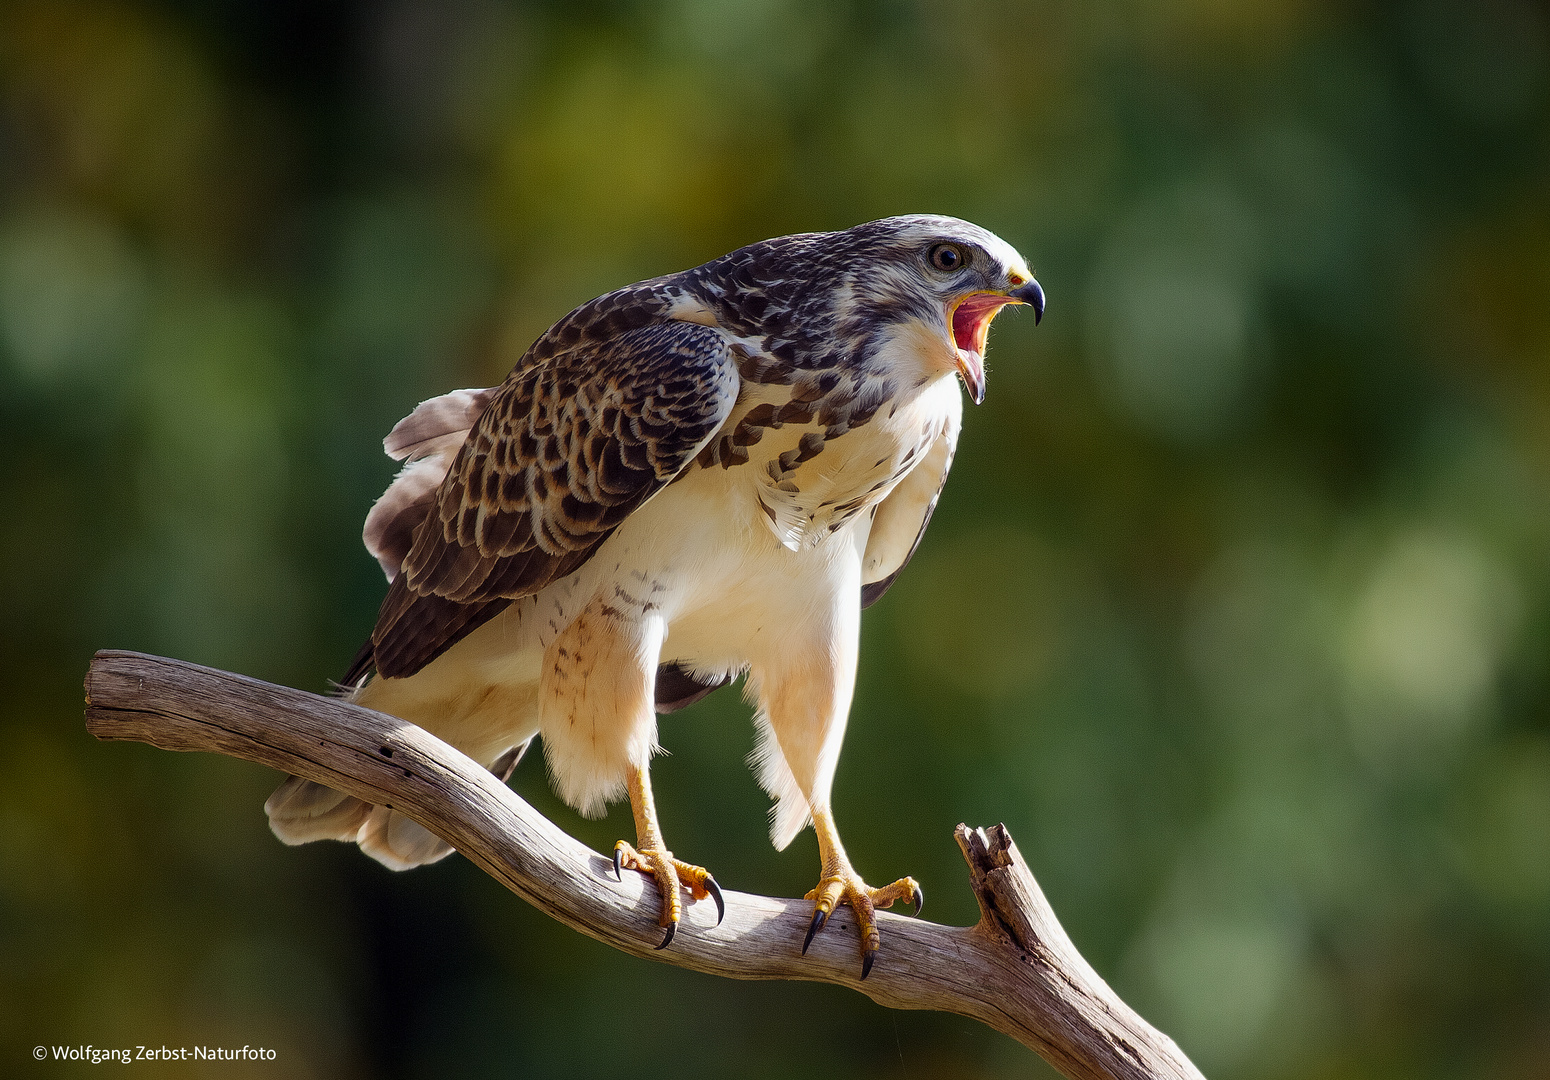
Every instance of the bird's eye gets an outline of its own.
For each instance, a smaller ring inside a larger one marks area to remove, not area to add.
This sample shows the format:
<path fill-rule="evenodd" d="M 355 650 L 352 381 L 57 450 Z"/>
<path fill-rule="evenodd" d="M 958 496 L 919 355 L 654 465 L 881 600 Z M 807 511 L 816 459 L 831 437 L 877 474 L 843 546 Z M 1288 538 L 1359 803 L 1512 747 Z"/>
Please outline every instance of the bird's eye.
<path fill-rule="evenodd" d="M 946 272 L 956 271 L 964 266 L 968 260 L 964 251 L 956 245 L 944 243 L 935 245 L 929 250 L 928 257 L 931 264 L 935 269 Z"/>

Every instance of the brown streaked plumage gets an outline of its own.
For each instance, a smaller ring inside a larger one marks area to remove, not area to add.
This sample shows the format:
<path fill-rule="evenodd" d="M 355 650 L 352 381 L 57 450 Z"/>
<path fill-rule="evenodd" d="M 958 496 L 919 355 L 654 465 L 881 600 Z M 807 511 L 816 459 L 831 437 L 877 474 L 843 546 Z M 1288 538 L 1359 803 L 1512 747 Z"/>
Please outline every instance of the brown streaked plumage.
<path fill-rule="evenodd" d="M 373 663 L 383 677 L 411 676 L 514 599 L 532 594 L 575 569 L 631 512 L 674 478 L 719 428 L 735 403 L 738 385 L 730 351 L 721 336 L 708 327 L 670 321 L 635 325 L 609 340 L 583 335 L 570 349 L 518 370 L 487 399 L 419 526 L 372 635 Z M 609 317 L 600 321 L 609 326 L 632 321 Z"/>
<path fill-rule="evenodd" d="M 977 402 L 984 390 L 983 350 L 988 320 L 1008 302 L 1043 307 L 1043 296 L 1017 253 L 992 233 L 953 218 L 889 218 L 839 233 L 797 235 L 757 243 L 694 269 L 630 286 L 580 306 L 538 339 L 499 388 L 458 391 L 423 404 L 390 433 L 385 449 L 406 466 L 366 520 L 365 541 L 392 581 L 374 632 L 345 679 L 353 700 L 419 723 L 504 775 L 539 734 L 559 794 L 587 814 L 628 792 L 637 825 L 637 847 L 619 841 L 615 864 L 653 875 L 661 889 L 665 947 L 677 925 L 681 886 L 722 903 L 713 877 L 665 848 L 646 771 L 656 746 L 655 714 L 687 706 L 744 671 L 757 708 L 759 780 L 776 799 L 771 838 L 781 848 L 811 820 L 824 858 L 809 941 L 838 902 L 857 909 L 866 972 L 880 947 L 872 908 L 920 896 L 911 878 L 873 890 L 850 867 L 828 805 L 854 679 L 860 610 L 888 589 L 919 543 L 953 459 L 960 420 L 959 374 Z M 274 831 L 287 842 L 347 838 L 389 866 L 405 868 L 445 856 L 448 846 L 405 817 L 293 777 L 266 804 Z"/>

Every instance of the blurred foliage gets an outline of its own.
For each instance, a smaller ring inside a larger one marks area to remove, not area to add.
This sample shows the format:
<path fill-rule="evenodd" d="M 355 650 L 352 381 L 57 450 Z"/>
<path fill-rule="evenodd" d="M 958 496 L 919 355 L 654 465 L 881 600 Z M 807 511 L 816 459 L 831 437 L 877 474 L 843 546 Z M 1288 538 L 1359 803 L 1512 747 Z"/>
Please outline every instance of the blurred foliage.
<path fill-rule="evenodd" d="M 143 648 L 321 691 L 348 663 L 385 589 L 358 526 L 392 471 L 378 440 L 421 398 L 499 379 L 528 341 L 577 302 L 767 236 L 930 210 L 991 226 L 1027 253 L 1051 297 L 1044 326 L 1008 315 L 995 330 L 988 404 L 970 413 L 952 481 L 914 566 L 866 621 L 862 676 L 835 799 L 851 852 L 873 880 L 918 875 L 938 920 L 976 917 L 950 828 L 1006 820 L 1082 950 L 1213 1077 L 1546 1077 L 1550 1054 L 1550 14 L 1531 0 L 1026 0 L 499 3 L 495 0 L 5 0 L 0 9 L 0 499 L 0 1068 L 10 1074 L 37 1043 L 268 1045 L 280 1055 L 264 1076 L 1049 1076 L 1031 1054 L 967 1020 L 888 1012 L 835 987 L 730 983 L 626 958 L 543 919 L 461 860 L 395 876 L 341 844 L 282 849 L 259 809 L 276 776 L 239 762 L 95 743 L 82 732 L 80 678 L 96 647 Z M 752 742 L 746 707 L 727 692 L 665 722 L 656 784 L 672 845 L 734 888 L 801 895 L 818 868 L 810 834 L 779 856 L 764 841 L 764 799 L 741 762 Z M 586 823 L 554 800 L 535 755 L 513 781 L 539 808 L 598 848 L 629 832 L 628 813 Z"/>

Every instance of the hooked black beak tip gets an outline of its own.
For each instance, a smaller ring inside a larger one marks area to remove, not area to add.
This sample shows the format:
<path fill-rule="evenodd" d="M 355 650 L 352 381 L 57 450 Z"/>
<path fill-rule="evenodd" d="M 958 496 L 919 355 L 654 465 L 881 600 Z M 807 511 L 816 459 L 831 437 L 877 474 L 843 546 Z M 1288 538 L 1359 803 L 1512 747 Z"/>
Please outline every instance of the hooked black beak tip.
<path fill-rule="evenodd" d="M 1014 299 L 1033 307 L 1036 326 L 1041 321 L 1045 308 L 1045 293 L 1036 279 L 1030 279 L 1026 284 L 1012 291 L 1008 295 Z"/>

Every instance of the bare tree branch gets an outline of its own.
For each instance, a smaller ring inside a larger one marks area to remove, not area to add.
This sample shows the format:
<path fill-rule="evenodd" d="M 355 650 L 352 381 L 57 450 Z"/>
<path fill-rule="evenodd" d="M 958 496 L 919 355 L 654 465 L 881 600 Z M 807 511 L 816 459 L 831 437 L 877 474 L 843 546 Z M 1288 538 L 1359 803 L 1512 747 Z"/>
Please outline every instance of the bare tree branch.
<path fill-rule="evenodd" d="M 577 931 L 636 956 L 731 978 L 813 980 L 854 988 L 889 1008 L 942 1010 L 975 1018 L 1031 1047 L 1068 1077 L 1137 1080 L 1201 1078 L 1175 1044 L 1128 1008 L 1082 958 L 1066 935 L 1004 827 L 955 830 L 983 916 L 973 928 L 950 927 L 879 912 L 886 949 L 867 981 L 860 981 L 850 909 L 834 912 L 835 932 L 817 936 L 805 957 L 799 949 L 812 913 L 811 902 L 726 891 L 726 917 L 718 928 L 710 903 L 689 904 L 672 947 L 659 953 L 655 886 L 634 872 L 615 882 L 610 861 L 567 835 L 470 758 L 409 722 L 339 701 L 179 661 L 129 652 L 98 652 L 86 676 L 87 729 L 99 739 L 143 741 L 167 750 L 215 752 L 250 760 L 320 782 L 375 804 L 391 804 L 442 837 L 517 895 Z"/>

